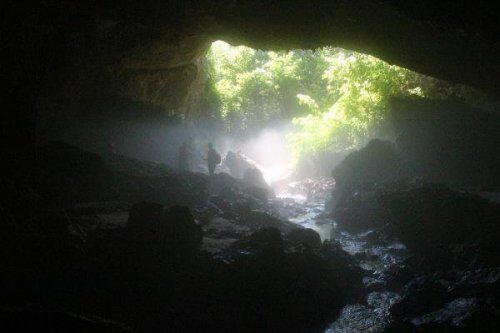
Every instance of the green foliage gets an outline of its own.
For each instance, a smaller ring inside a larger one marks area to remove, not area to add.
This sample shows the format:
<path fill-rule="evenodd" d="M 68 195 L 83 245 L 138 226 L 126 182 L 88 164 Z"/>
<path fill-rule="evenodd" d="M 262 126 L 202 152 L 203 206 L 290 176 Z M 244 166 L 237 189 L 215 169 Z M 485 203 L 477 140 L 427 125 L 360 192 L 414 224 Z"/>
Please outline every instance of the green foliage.
<path fill-rule="evenodd" d="M 424 95 L 421 85 L 424 77 L 401 67 L 393 66 L 371 56 L 338 49 L 326 49 L 323 56 L 328 65 L 321 78 L 325 81 L 324 94 L 330 97 L 331 104 L 325 104 L 318 110 L 317 103 L 307 98 L 298 97 L 304 104 L 309 106 L 310 115 L 293 119 L 299 130 L 290 136 L 296 158 L 315 151 L 328 150 L 338 151 L 358 147 L 366 143 L 381 124 L 386 114 L 388 99 L 393 96 L 412 95 Z"/>
<path fill-rule="evenodd" d="M 215 89 L 218 93 L 222 104 L 221 113 L 230 132 L 243 135 L 274 120 L 283 119 L 291 119 L 298 116 L 305 116 L 309 111 L 309 106 L 299 100 L 298 94 L 310 96 L 314 100 L 323 100 L 322 88 L 324 84 L 322 76 L 327 67 L 327 63 L 318 60 L 317 52 L 313 51 L 266 52 L 252 49 L 243 46 L 233 47 L 226 43 L 218 41 L 213 44 L 208 57 Z"/>
<path fill-rule="evenodd" d="M 273 52 L 254 50 L 243 46 L 233 47 L 221 41 L 214 43 L 208 55 L 215 90 L 219 95 L 221 103 L 221 113 L 230 132 L 243 135 L 276 119 L 291 119 L 296 129 L 289 137 L 296 162 L 303 156 L 326 150 L 337 151 L 352 149 L 365 144 L 379 129 L 387 113 L 388 99 L 394 96 L 447 97 L 457 89 L 449 89 L 440 96 L 437 87 L 443 86 L 442 82 L 384 62 L 371 56 L 336 48 L 324 48 L 316 50 L 300 50 Z"/>

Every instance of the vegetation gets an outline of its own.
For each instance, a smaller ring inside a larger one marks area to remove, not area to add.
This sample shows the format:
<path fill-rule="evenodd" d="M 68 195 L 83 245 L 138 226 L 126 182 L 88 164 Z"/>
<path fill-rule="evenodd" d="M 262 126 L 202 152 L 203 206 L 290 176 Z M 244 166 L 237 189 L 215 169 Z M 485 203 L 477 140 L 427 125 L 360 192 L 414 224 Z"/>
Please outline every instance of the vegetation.
<path fill-rule="evenodd" d="M 341 49 L 328 47 L 315 50 L 297 50 L 276 52 L 256 50 L 244 46 L 234 47 L 226 43 L 219 41 L 214 43 L 208 55 L 214 89 L 220 98 L 221 114 L 226 123 L 229 132 L 243 136 L 264 125 L 276 120 L 291 120 L 295 126 L 295 131 L 288 136 L 296 162 L 303 156 L 324 151 L 336 152 L 351 149 L 364 144 L 379 132 L 387 113 L 387 105 L 390 98 L 396 96 L 414 96 L 437 98 L 449 97 L 457 92 L 456 88 L 450 89 L 450 85 L 397 66 L 391 65 L 371 56 Z"/>

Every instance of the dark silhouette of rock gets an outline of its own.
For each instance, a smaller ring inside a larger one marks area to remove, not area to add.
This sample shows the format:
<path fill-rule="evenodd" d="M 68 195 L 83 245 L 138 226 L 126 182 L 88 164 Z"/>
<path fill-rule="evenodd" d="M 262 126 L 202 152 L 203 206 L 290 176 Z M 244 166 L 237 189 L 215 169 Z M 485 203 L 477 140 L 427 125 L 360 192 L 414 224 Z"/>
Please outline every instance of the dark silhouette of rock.
<path fill-rule="evenodd" d="M 96 193 L 100 187 L 100 181 L 105 169 L 104 164 L 99 155 L 85 151 L 77 147 L 60 142 L 53 142 L 40 148 L 37 153 L 38 173 L 38 188 L 40 195 L 49 200 L 63 203 L 91 201 L 95 200 Z"/>
<path fill-rule="evenodd" d="M 472 271 L 460 271 L 438 272 L 418 277 L 409 282 L 403 289 L 402 299 L 391 308 L 391 312 L 395 320 L 394 324 L 390 326 L 389 332 L 426 332 L 430 331 L 449 332 L 485 332 L 496 331 L 500 326 L 500 315 L 498 301 L 500 289 L 500 273 L 498 268 L 491 269 L 480 269 Z"/>
<path fill-rule="evenodd" d="M 231 245 L 231 248 L 235 250 L 249 252 L 253 253 L 270 255 L 282 253 L 284 249 L 284 245 L 283 240 L 281 233 L 278 229 L 274 228 L 265 228 L 250 235 L 238 241 Z"/>
<path fill-rule="evenodd" d="M 378 197 L 376 191 L 370 191 L 366 192 L 358 192 L 345 198 L 342 203 L 336 206 L 333 211 L 333 215 L 336 221 L 341 228 L 351 232 L 358 232 L 372 229 L 380 227 L 384 225 L 383 215 L 378 201 Z"/>
<path fill-rule="evenodd" d="M 286 235 L 288 240 L 295 245 L 301 245 L 311 250 L 319 250 L 322 244 L 320 236 L 317 232 L 311 229 L 307 228 L 297 228 L 293 229 Z"/>
<path fill-rule="evenodd" d="M 500 188 L 500 157 L 498 153 L 498 143 L 500 139 L 500 118 L 497 114 L 473 108 L 462 102 L 454 101 L 440 101 L 417 98 L 395 99 L 392 102 L 391 118 L 394 129 L 397 134 L 396 142 L 399 149 L 400 156 L 414 176 L 425 177 L 428 181 L 441 183 L 451 186 L 472 186 L 489 189 Z"/>
<path fill-rule="evenodd" d="M 126 238 L 129 247 L 128 251 L 135 257 L 144 262 L 152 262 L 153 265 L 172 264 L 178 265 L 188 262 L 194 258 L 200 249 L 202 236 L 201 233 L 201 227 L 196 224 L 189 208 L 180 206 L 174 206 L 164 210 L 161 204 L 143 202 L 135 204 L 131 209 L 129 221 L 125 230 Z"/>
<path fill-rule="evenodd" d="M 401 164 L 394 148 L 391 142 L 374 139 L 368 143 L 366 147 L 350 154 L 332 171 L 332 175 L 335 180 L 335 186 L 334 194 L 337 202 L 341 203 L 354 193 L 360 191 L 369 191 L 374 189 L 376 185 L 392 181 L 402 175 Z"/>
<path fill-rule="evenodd" d="M 254 229 L 269 228 L 274 228 L 278 229 L 282 232 L 288 232 L 292 229 L 296 228 L 296 225 L 290 222 L 284 221 L 264 211 L 260 210 L 253 210 L 249 211 L 241 212 L 240 219 L 240 223 Z"/>
<path fill-rule="evenodd" d="M 496 266 L 500 264 L 497 256 L 500 250 L 500 246 L 494 244 L 493 239 L 500 237 L 500 227 L 496 221 L 500 221 L 500 210 L 497 204 L 491 203 L 481 197 L 465 193 L 457 192 L 441 186 L 429 186 L 403 191 L 386 192 L 378 198 L 383 208 L 384 218 L 389 224 L 389 230 L 412 250 L 420 255 L 431 259 L 428 263 L 443 268 L 441 265 L 452 266 L 457 265 L 462 268 L 466 268 L 470 265 L 477 265 L 485 264 Z M 480 250 L 483 246 L 490 251 L 490 255 Z M 463 251 L 467 249 L 472 251 Z"/>

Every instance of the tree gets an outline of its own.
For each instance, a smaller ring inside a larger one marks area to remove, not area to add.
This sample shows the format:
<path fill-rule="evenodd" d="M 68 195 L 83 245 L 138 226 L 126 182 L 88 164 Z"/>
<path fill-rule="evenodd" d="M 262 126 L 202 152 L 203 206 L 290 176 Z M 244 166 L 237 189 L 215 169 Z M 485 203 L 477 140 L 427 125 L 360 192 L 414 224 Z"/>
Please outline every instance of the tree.
<path fill-rule="evenodd" d="M 323 151 L 337 151 L 348 150 L 362 146 L 378 133 L 388 111 L 388 102 L 391 97 L 412 95 L 444 99 L 454 95 L 466 96 L 463 86 L 454 85 L 419 74 L 400 67 L 391 65 L 372 56 L 337 48 L 327 47 L 315 50 L 269 51 L 254 50 L 243 46 L 233 47 L 221 41 L 214 43 L 208 55 L 214 87 L 221 100 L 221 114 L 225 121 L 229 132 L 241 136 L 250 135 L 252 131 L 278 119 L 292 121 L 296 130 L 288 136 L 296 162 L 304 156 Z"/>

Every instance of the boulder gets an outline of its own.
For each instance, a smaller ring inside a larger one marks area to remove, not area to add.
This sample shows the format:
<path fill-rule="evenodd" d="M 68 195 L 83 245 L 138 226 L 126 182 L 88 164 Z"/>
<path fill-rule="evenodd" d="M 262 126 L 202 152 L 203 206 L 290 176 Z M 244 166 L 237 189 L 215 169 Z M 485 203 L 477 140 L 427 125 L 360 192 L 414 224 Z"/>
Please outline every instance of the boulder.
<path fill-rule="evenodd" d="M 243 213 L 240 218 L 239 223 L 249 227 L 255 230 L 263 228 L 268 228 L 270 227 L 275 228 L 283 232 L 288 232 L 296 227 L 296 225 L 290 222 L 282 220 L 264 211 L 258 210 L 252 210 Z"/>
<path fill-rule="evenodd" d="M 246 170 L 253 169 L 257 168 L 257 164 L 249 158 L 240 152 L 234 152 L 229 150 L 226 155 L 224 159 L 224 164 L 230 171 L 231 176 L 237 178 L 242 179 Z"/>
<path fill-rule="evenodd" d="M 222 318 L 220 330 L 253 331 L 280 332 L 284 331 L 299 332 L 317 332 L 325 329 L 327 323 L 337 316 L 349 297 L 354 295 L 354 287 L 359 281 L 346 266 L 334 265 L 328 260 L 310 251 L 298 252 L 283 252 L 279 230 L 267 228 L 234 245 L 246 245 L 244 248 L 253 250 L 235 258 L 231 263 L 224 267 L 223 274 L 216 279 L 221 287 L 210 308 L 213 310 L 219 308 L 215 313 L 216 323 Z"/>
<path fill-rule="evenodd" d="M 359 191 L 368 191 L 373 190 L 376 186 L 384 183 L 393 181 L 399 177 L 403 176 L 402 165 L 394 147 L 390 142 L 374 139 L 367 144 L 363 149 L 351 153 L 332 171 L 332 175 L 335 180 L 336 185 L 334 193 L 335 201 L 341 204 L 352 194 Z"/>
<path fill-rule="evenodd" d="M 500 289 L 500 272 L 498 268 L 491 269 L 480 269 L 472 271 L 458 271 L 440 272 L 416 277 L 403 288 L 403 294 L 401 300 L 392 307 L 390 311 L 395 320 L 388 332 L 425 332 L 429 331 L 450 332 L 484 332 L 497 331 L 500 326 L 500 310 L 498 300 Z"/>
<path fill-rule="evenodd" d="M 247 169 L 244 173 L 243 177 L 243 181 L 246 186 L 246 191 L 250 194 L 255 196 L 255 197 L 265 201 L 269 197 L 274 195 L 272 188 L 267 184 L 261 171 L 257 168 L 250 168 L 252 169 Z"/>
<path fill-rule="evenodd" d="M 333 216 L 339 227 L 351 232 L 357 232 L 369 230 L 383 226 L 384 222 L 381 209 L 377 199 L 377 193 L 374 191 L 368 191 L 366 192 L 357 192 L 344 198 L 343 203 L 336 206 L 333 211 Z"/>
<path fill-rule="evenodd" d="M 167 263 L 168 264 L 180 264 L 188 262 L 194 258 L 200 249 L 202 238 L 201 227 L 196 224 L 189 208 L 181 206 L 173 206 L 165 210 L 160 204 L 145 202 L 135 204 L 131 209 L 129 220 L 125 230 L 126 238 L 129 247 L 128 252 L 132 252 L 133 256 L 144 262 L 151 262 L 155 264 Z"/>
<path fill-rule="evenodd" d="M 39 148 L 37 152 L 38 174 L 38 180 L 37 181 L 39 194 L 47 200 L 59 203 L 94 201 L 100 188 L 101 177 L 105 171 L 104 163 L 99 155 L 85 151 L 75 146 L 60 142 L 52 142 Z"/>
<path fill-rule="evenodd" d="M 322 244 L 320 236 L 317 232 L 312 229 L 306 228 L 297 228 L 291 230 L 287 235 L 287 239 L 295 246 L 302 246 L 310 250 L 319 250 Z"/>
<path fill-rule="evenodd" d="M 284 249 L 284 245 L 283 240 L 281 233 L 278 229 L 274 228 L 265 228 L 250 235 L 232 244 L 231 247 L 234 251 L 235 250 L 254 253 L 259 254 L 278 254 L 282 253 Z"/>
<path fill-rule="evenodd" d="M 500 225 L 496 222 L 500 220 L 500 212 L 499 205 L 490 202 L 478 196 L 459 192 L 440 186 L 428 186 L 404 191 L 387 192 L 379 197 L 379 202 L 382 207 L 384 220 L 388 223 L 390 232 L 404 243 L 412 251 L 422 256 L 430 259 L 429 263 L 434 262 L 437 269 L 443 265 L 467 267 L 472 264 L 478 266 L 485 263 L 495 266 L 499 266 L 498 256 L 500 247 L 493 239 L 500 237 Z M 489 256 L 483 249 L 488 248 Z M 467 248 L 471 251 L 463 251 Z"/>

